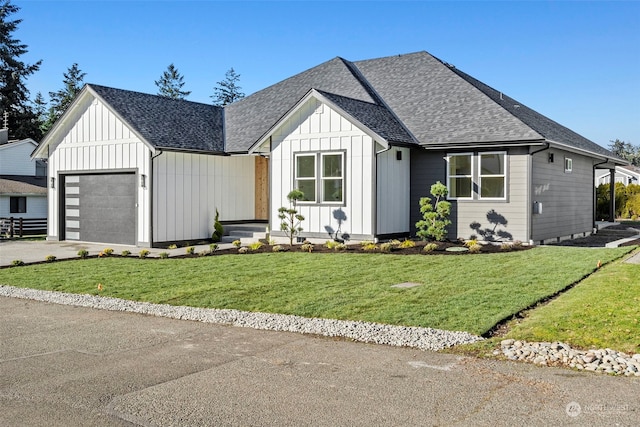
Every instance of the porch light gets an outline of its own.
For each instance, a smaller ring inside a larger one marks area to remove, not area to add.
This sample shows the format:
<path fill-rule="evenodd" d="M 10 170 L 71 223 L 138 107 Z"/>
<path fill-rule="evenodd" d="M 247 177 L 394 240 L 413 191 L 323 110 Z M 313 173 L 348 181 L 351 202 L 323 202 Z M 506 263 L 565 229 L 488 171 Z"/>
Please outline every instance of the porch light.
<path fill-rule="evenodd" d="M 50 188 L 55 189 L 55 177 L 51 177 L 50 180 Z"/>
<path fill-rule="evenodd" d="M 147 175 L 143 174 L 141 175 L 140 176 L 140 185 L 142 188 L 146 188 L 146 176 Z"/>

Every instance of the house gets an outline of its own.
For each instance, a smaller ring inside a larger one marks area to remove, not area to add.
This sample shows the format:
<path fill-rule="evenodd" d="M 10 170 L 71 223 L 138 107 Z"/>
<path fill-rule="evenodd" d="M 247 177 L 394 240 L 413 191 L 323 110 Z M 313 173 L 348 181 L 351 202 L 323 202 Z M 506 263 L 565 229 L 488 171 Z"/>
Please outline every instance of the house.
<path fill-rule="evenodd" d="M 617 184 L 619 182 L 626 186 L 630 184 L 640 184 L 640 168 L 633 166 L 615 166 L 614 180 Z M 610 170 L 604 170 L 598 169 L 596 172 L 595 186 L 598 187 L 599 185 L 611 183 L 611 174 Z"/>
<path fill-rule="evenodd" d="M 0 234 L 4 235 L 9 231 L 10 223 L 10 218 L 19 219 L 38 219 L 46 223 L 47 213 L 47 179 L 46 164 L 40 160 L 32 160 L 30 156 L 38 144 L 31 139 L 8 141 L 8 130 L 3 128 L 0 132 Z"/>
<path fill-rule="evenodd" d="M 49 160 L 49 239 L 90 241 L 150 246 L 165 242 L 206 238 L 213 232 L 213 215 L 218 208 L 223 222 L 263 222 L 275 237 L 281 236 L 277 209 L 288 205 L 287 194 L 296 187 L 306 195 L 296 206 L 305 219 L 303 237 L 324 240 L 345 235 L 356 241 L 413 235 L 420 215 L 418 202 L 437 180 L 447 184 L 452 208 L 449 237 L 497 241 L 547 242 L 592 233 L 594 225 L 594 169 L 626 164 L 611 152 L 425 52 L 352 62 L 338 57 L 282 81 L 223 108 L 95 85 L 87 85 L 41 143 L 32 156 Z"/>

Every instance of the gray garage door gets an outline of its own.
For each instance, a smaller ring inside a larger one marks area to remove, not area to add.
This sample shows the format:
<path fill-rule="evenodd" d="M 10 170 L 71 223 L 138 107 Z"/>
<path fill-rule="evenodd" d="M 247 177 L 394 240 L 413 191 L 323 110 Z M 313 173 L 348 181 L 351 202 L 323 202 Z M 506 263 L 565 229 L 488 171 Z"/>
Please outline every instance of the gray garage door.
<path fill-rule="evenodd" d="M 71 175 L 65 177 L 64 215 L 65 219 L 64 232 L 66 240 L 136 245 L 136 175 L 132 173 L 122 174 Z"/>

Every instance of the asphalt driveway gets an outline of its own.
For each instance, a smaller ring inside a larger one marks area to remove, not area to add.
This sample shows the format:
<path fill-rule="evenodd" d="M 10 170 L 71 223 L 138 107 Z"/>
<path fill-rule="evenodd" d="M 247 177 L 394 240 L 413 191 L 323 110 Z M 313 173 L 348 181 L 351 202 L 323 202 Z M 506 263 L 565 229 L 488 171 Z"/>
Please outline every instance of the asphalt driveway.
<path fill-rule="evenodd" d="M 41 426 L 178 426 L 249 425 L 333 426 L 340 425 L 514 425 L 638 425 L 640 381 L 636 379 L 480 359 L 408 349 L 364 344 L 286 333 L 264 331 L 67 306 L 10 298 L 0 298 L 0 425 Z"/>

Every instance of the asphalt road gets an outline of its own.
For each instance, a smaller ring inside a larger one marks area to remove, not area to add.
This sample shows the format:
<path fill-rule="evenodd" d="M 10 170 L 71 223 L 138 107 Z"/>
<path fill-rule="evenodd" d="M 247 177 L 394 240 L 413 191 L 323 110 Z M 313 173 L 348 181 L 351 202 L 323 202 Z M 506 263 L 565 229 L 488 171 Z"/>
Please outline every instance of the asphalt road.
<path fill-rule="evenodd" d="M 225 425 L 330 426 L 529 425 L 638 425 L 640 418 L 640 381 L 634 378 L 614 377 L 574 371 L 383 346 L 378 346 L 286 333 L 264 331 L 81 308 L 0 297 L 0 426 L 214 426 Z"/>

